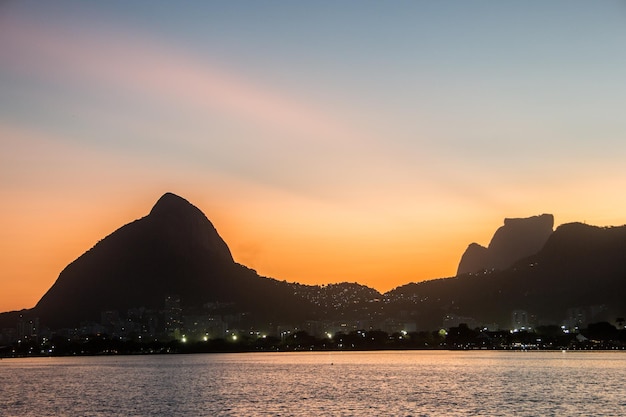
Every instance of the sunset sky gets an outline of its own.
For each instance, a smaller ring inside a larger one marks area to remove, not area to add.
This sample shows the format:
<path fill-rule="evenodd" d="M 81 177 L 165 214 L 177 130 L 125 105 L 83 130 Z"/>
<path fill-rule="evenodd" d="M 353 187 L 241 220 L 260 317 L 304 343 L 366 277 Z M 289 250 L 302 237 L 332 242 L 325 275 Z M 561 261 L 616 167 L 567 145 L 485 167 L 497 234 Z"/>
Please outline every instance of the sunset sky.
<path fill-rule="evenodd" d="M 524 217 L 544 213 L 554 213 L 556 225 L 577 220 L 597 225 L 626 224 L 626 1 L 313 1 L 150 1 L 2 1 L 0 10 L 0 311 L 33 307 L 68 264 L 119 226 L 146 215 L 163 192 L 171 191 L 189 200 L 207 215 L 231 249 L 235 260 L 276 279 L 312 284 L 354 281 L 385 291 L 409 282 L 454 275 L 460 256 L 471 241 L 486 245 L 505 217 Z"/>

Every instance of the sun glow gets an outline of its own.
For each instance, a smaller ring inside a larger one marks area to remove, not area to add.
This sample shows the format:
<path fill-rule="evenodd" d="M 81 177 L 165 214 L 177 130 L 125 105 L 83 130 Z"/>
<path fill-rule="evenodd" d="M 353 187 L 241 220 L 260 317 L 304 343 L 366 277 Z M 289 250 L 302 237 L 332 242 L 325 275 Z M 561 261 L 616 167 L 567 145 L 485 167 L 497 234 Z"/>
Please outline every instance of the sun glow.
<path fill-rule="evenodd" d="M 230 248 L 236 261 L 276 279 L 312 284 L 354 281 L 385 291 L 410 282 L 454 275 L 461 255 L 471 241 L 486 245 L 504 217 L 526 217 L 542 213 L 554 213 L 556 225 L 576 221 L 602 226 L 625 224 L 624 163 L 626 126 L 622 112 L 626 90 L 619 56 L 625 42 L 622 22 L 612 4 L 580 6 L 564 17 L 548 4 L 520 14 L 516 5 L 489 7 L 490 13 L 475 13 L 485 7 L 461 5 L 455 12 L 440 4 L 426 8 L 410 3 L 383 12 L 370 3 L 349 12 L 338 5 L 328 14 L 305 2 L 290 7 L 246 5 L 257 13 L 242 13 L 227 1 L 164 13 L 167 7 L 145 11 L 109 2 L 87 7 L 74 4 L 34 7 L 28 2 L 8 2 L 0 15 L 0 199 L 0 257 L 1 311 L 32 307 L 49 288 L 65 266 L 117 228 L 147 214 L 158 197 L 168 190 L 184 197 L 206 213 Z"/>

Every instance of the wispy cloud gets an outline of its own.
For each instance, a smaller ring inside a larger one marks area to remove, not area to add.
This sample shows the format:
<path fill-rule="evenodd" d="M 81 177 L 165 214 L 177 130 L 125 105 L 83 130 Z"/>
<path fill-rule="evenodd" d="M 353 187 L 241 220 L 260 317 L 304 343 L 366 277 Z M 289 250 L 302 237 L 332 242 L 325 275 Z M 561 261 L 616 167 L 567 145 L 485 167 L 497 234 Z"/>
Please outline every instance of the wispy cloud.
<path fill-rule="evenodd" d="M 198 108 L 210 112 L 221 112 L 237 116 L 244 123 L 252 123 L 284 133 L 293 140 L 309 140 L 318 143 L 353 142 L 366 140 L 363 134 L 343 125 L 333 117 L 273 89 L 264 88 L 258 84 L 218 67 L 204 58 L 148 39 L 137 33 L 110 32 L 102 33 L 77 28 L 53 26 L 18 19 L 4 22 L 0 30 L 0 56 L 6 67 L 35 77 L 128 91 L 146 97 Z"/>

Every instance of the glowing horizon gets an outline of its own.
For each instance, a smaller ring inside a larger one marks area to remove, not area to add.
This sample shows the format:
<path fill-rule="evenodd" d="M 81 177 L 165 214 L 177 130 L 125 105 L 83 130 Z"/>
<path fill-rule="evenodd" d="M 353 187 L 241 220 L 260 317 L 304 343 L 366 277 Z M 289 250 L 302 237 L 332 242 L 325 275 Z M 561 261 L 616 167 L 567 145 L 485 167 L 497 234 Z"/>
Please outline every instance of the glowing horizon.
<path fill-rule="evenodd" d="M 32 307 L 54 282 L 63 268 L 102 238 L 132 220 L 145 216 L 161 194 L 171 190 L 204 211 L 231 249 L 236 261 L 276 279 L 311 284 L 355 281 L 383 292 L 409 282 L 452 276 L 468 243 L 487 243 L 504 218 L 552 213 L 557 225 L 578 220 L 600 226 L 626 224 L 626 197 L 620 191 L 626 183 L 626 122 L 621 113 L 626 95 L 626 62 L 621 51 L 626 39 L 622 5 L 591 5 L 581 2 L 498 4 L 466 2 L 377 4 L 372 2 L 295 4 L 289 2 L 220 4 L 189 1 L 185 7 L 156 2 L 90 4 L 61 0 L 53 6 L 24 1 L 0 6 L 0 144 L 0 196 L 4 204 L 0 206 L 0 312 Z"/>

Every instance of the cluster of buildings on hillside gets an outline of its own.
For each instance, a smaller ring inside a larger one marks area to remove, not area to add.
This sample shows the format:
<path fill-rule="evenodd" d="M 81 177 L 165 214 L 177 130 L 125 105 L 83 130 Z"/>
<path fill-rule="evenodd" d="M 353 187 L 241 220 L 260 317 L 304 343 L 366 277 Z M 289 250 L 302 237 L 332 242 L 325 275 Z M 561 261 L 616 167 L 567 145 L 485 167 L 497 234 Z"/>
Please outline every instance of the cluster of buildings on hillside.
<path fill-rule="evenodd" d="M 185 311 L 181 306 L 180 298 L 176 296 L 165 297 L 162 310 L 152 310 L 141 307 L 127 310 L 125 314 L 115 310 L 101 311 L 99 322 L 85 322 L 76 328 L 50 329 L 41 326 L 39 318 L 26 318 L 21 316 L 13 328 L 0 329 L 0 346 L 17 343 L 38 342 L 56 337 L 78 340 L 91 335 L 106 335 L 111 338 L 122 340 L 166 342 L 172 340 L 183 340 L 196 341 L 234 337 L 241 335 L 248 337 L 261 337 L 272 336 L 282 339 L 302 330 L 317 338 L 360 330 L 381 330 L 390 334 L 415 332 L 419 330 L 436 330 L 434 329 L 421 329 L 408 315 L 400 318 L 369 318 L 354 320 L 327 320 L 323 321 L 309 320 L 302 323 L 271 323 L 262 328 L 254 328 L 247 325 L 246 314 L 222 314 L 229 305 L 222 303 L 207 303 L 200 309 Z M 479 322 L 473 318 L 448 314 L 444 316 L 441 326 L 443 330 L 457 327 L 462 324 L 471 329 L 478 328 L 491 331 L 499 331 L 501 326 L 495 323 L 487 324 Z M 596 313 L 592 310 L 579 308 L 568 310 L 566 320 L 560 325 L 565 332 L 576 331 L 588 323 L 588 318 Z M 511 314 L 510 331 L 529 330 L 537 325 L 536 319 L 524 310 L 513 310 Z"/>

